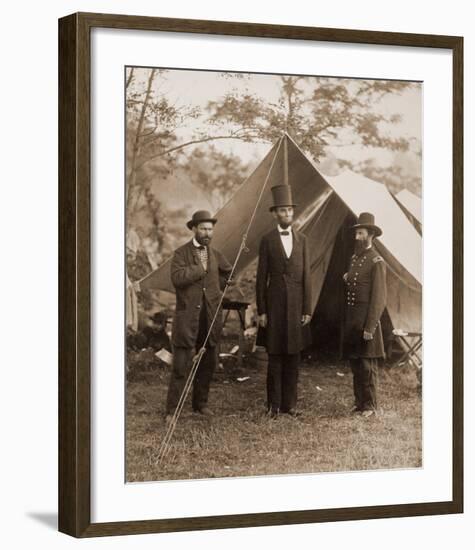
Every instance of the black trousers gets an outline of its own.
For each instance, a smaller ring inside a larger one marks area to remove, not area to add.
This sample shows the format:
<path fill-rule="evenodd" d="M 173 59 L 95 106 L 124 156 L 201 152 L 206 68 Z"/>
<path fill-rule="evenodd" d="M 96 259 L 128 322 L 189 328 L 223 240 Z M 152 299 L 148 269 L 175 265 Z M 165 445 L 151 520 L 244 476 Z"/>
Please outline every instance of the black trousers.
<path fill-rule="evenodd" d="M 208 329 L 208 321 L 206 313 L 206 307 L 202 304 L 200 317 L 198 334 L 195 348 L 175 347 L 173 351 L 173 364 L 172 371 L 169 382 L 166 407 L 166 414 L 173 414 L 177 406 L 190 372 L 195 354 L 203 345 Z M 195 375 L 193 383 L 192 400 L 192 407 L 194 411 L 199 411 L 207 405 L 209 390 L 213 374 L 215 370 L 217 362 L 217 354 L 218 350 L 217 346 L 210 347 L 207 345 L 206 350 L 201 360 Z"/>
<path fill-rule="evenodd" d="M 297 401 L 298 368 L 300 361 L 300 353 L 295 354 L 269 354 L 267 376 L 267 405 L 269 410 L 287 412 L 296 407 Z"/>
<path fill-rule="evenodd" d="M 377 393 L 378 371 L 378 358 L 353 358 L 349 360 L 353 375 L 353 387 L 355 399 L 355 404 L 358 409 L 362 411 L 367 410 L 377 410 Z"/>

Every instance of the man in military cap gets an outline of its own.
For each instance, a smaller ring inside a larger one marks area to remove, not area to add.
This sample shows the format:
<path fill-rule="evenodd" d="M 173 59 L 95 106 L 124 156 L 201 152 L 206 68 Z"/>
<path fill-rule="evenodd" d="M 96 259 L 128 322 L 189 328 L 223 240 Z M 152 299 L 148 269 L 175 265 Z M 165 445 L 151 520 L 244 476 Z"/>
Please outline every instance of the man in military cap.
<path fill-rule="evenodd" d="M 232 268 L 228 261 L 221 253 L 210 246 L 216 221 L 208 211 L 201 210 L 194 213 L 187 226 L 194 234 L 193 238 L 175 251 L 171 265 L 171 279 L 176 291 L 176 310 L 172 326 L 173 364 L 168 390 L 165 419 L 169 422 L 176 408 L 192 365 L 194 353 L 202 348 L 219 304 L 222 291 L 226 285 Z M 213 414 L 208 406 L 208 395 L 211 381 L 217 360 L 217 349 L 222 327 L 222 316 L 219 311 L 216 320 L 211 330 L 204 354 L 199 365 L 193 382 L 192 407 L 194 411 L 207 416 Z"/>
<path fill-rule="evenodd" d="M 272 188 L 273 204 L 270 209 L 276 221 L 276 227 L 262 238 L 260 245 L 256 282 L 256 299 L 259 318 L 260 334 L 258 342 L 266 346 L 268 355 L 267 388 L 267 405 L 270 416 L 275 417 L 281 412 L 296 416 L 298 369 L 300 361 L 300 353 L 309 340 L 305 337 L 311 317 L 311 288 L 309 254 L 306 237 L 292 227 L 295 204 L 292 199 L 290 185 L 279 185 Z"/>
<path fill-rule="evenodd" d="M 386 267 L 383 258 L 378 254 L 373 245 L 373 239 L 382 235 L 381 229 L 375 225 L 374 215 L 368 213 L 361 213 L 356 224 L 352 228 L 355 233 L 355 249 L 350 261 L 349 270 L 344 274 L 346 305 L 343 345 L 343 356 L 349 360 L 353 375 L 353 386 L 355 402 L 352 412 L 361 413 L 365 417 L 373 416 L 377 408 L 377 378 L 378 360 L 385 356 L 381 325 L 381 317 L 386 305 Z"/>

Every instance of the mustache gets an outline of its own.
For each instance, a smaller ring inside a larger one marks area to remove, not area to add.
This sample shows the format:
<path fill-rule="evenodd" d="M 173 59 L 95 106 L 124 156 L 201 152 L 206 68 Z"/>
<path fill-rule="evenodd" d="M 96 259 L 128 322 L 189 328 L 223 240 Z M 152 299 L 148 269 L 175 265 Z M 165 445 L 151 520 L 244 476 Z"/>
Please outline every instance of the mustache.
<path fill-rule="evenodd" d="M 197 240 L 200 244 L 209 243 L 211 241 L 211 237 L 198 237 Z"/>

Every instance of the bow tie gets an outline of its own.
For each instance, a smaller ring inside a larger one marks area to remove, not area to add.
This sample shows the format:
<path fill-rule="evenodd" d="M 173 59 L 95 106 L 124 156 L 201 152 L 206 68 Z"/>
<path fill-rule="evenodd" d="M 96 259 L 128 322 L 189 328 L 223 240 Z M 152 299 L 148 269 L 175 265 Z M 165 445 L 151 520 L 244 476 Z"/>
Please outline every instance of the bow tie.
<path fill-rule="evenodd" d="M 288 236 L 290 234 L 289 231 L 280 231 L 280 235 L 284 236 Z"/>
<path fill-rule="evenodd" d="M 198 245 L 200 246 L 195 247 L 200 250 L 204 250 L 206 247 L 203 245 Z"/>

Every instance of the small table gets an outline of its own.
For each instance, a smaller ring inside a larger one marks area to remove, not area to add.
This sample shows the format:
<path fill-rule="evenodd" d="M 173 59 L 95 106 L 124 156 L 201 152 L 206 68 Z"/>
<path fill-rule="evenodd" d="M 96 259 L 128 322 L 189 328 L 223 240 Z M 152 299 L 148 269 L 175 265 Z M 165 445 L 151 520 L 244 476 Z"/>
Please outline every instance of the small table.
<path fill-rule="evenodd" d="M 223 323 L 223 327 L 225 325 L 228 319 L 229 315 L 231 311 L 236 311 L 238 315 L 240 323 L 239 331 L 238 346 L 237 358 L 238 366 L 242 368 L 243 360 L 243 355 L 242 351 L 244 346 L 245 339 L 244 332 L 246 328 L 245 323 L 245 312 L 251 303 L 232 300 L 223 300 L 223 310 L 226 311 Z"/>
<path fill-rule="evenodd" d="M 419 370 L 422 368 L 422 358 L 420 354 L 420 351 L 422 347 L 422 332 L 407 332 L 402 330 L 394 329 L 393 334 L 403 349 L 403 356 L 392 364 L 394 365 L 403 366 L 407 364 L 411 364 Z"/>

